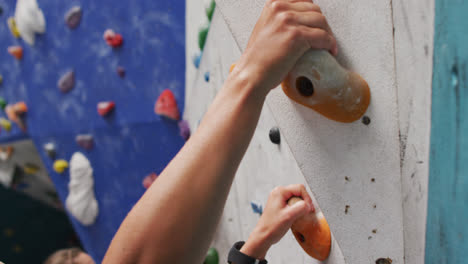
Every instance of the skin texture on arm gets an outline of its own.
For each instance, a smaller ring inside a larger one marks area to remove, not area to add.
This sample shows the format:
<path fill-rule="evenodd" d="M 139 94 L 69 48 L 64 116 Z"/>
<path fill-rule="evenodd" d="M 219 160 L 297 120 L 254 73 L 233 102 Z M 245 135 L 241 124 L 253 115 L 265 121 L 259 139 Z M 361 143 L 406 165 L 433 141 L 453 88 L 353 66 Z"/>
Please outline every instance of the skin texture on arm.
<path fill-rule="evenodd" d="M 307 0 L 269 0 L 266 4 L 245 51 L 207 112 L 199 128 L 133 208 L 123 222 L 115 236 L 102 263 L 202 263 L 221 215 L 237 168 L 248 146 L 258 121 L 265 98 L 269 91 L 278 85 L 305 51 L 311 48 L 321 48 L 336 53 L 336 42 L 324 17 L 317 6 Z"/>

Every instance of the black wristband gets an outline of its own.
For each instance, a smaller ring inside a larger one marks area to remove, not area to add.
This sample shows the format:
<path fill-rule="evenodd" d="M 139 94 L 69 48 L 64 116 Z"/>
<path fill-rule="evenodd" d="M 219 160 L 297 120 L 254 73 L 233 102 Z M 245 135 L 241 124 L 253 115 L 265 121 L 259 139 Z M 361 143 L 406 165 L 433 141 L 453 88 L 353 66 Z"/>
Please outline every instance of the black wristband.
<path fill-rule="evenodd" d="M 228 258 L 228 263 L 231 264 L 265 264 L 269 263 L 265 260 L 258 260 L 254 258 L 247 255 L 243 254 L 240 250 L 245 243 L 244 241 L 239 241 L 234 244 L 229 253 Z"/>

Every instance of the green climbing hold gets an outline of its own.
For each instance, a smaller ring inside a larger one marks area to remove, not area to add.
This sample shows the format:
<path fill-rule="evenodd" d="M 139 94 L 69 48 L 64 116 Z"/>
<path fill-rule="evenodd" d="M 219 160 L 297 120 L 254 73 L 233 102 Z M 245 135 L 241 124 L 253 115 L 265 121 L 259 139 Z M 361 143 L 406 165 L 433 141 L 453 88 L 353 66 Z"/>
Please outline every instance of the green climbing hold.
<path fill-rule="evenodd" d="M 211 0 L 210 4 L 209 5 L 206 9 L 206 14 L 209 21 L 213 20 L 212 19 L 212 15 L 213 16 L 216 5 L 215 1 L 213 0 Z"/>
<path fill-rule="evenodd" d="M 6 100 L 4 98 L 0 97 L 0 107 L 3 111 L 4 110 L 7 104 Z"/>
<path fill-rule="evenodd" d="M 206 42 L 206 40 L 208 33 L 209 29 L 209 25 L 204 25 L 200 30 L 198 34 L 198 42 L 200 50 L 204 51 L 203 50 Z"/>
<path fill-rule="evenodd" d="M 218 264 L 219 262 L 219 256 L 217 250 L 214 248 L 210 248 L 207 253 L 205 260 L 203 264 Z"/>

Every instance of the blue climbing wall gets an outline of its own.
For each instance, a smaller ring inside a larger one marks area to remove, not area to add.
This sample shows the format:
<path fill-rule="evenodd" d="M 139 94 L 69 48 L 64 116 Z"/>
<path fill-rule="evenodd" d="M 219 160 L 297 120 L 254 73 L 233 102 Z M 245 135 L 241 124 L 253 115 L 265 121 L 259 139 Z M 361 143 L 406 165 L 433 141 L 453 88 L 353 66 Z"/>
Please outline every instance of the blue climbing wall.
<path fill-rule="evenodd" d="M 426 248 L 426 263 L 467 263 L 468 241 L 468 102 L 468 51 L 466 47 L 468 40 L 468 21 L 466 17 L 468 10 L 468 1 L 462 1 L 436 0 L 435 33 L 432 108 L 432 117 L 429 188 Z"/>
<path fill-rule="evenodd" d="M 6 21 L 9 16 L 13 16 L 16 0 L 0 0 L 3 13 L 0 17 L 0 73 L 5 80 L 0 87 L 0 95 L 10 102 L 25 101 L 30 109 L 26 118 L 28 133 L 22 133 L 15 125 L 12 133 L 0 132 L 0 141 L 6 142 L 24 138 L 32 138 L 44 161 L 63 201 L 67 198 L 68 172 L 59 175 L 52 170 L 53 160 L 46 156 L 42 147 L 44 143 L 53 142 L 57 145 L 57 158 L 68 160 L 74 152 L 81 151 L 88 157 L 94 169 L 95 189 L 100 211 L 96 223 L 89 227 L 84 227 L 71 216 L 72 222 L 80 237 L 85 248 L 97 262 L 101 261 L 112 238 L 124 217 L 144 192 L 141 182 L 145 175 L 153 171 L 159 173 L 183 145 L 176 122 L 164 119 L 154 114 L 154 103 L 164 88 L 174 91 L 181 113 L 184 105 L 185 57 L 185 1 L 146 0 L 134 1 L 86 0 L 76 1 L 37 0 L 45 15 L 47 23 L 47 33 L 37 37 L 35 46 L 31 47 L 10 34 Z M 57 82 L 61 75 L 70 69 L 75 69 L 77 83 L 73 91 L 63 95 L 57 88 Z M 64 14 L 76 4 L 83 8 L 83 17 L 78 29 L 70 30 L 64 22 Z M 118 49 L 113 49 L 106 44 L 102 36 L 107 27 L 124 36 L 124 45 Z M 90 151 L 85 151 L 75 144 L 75 135 L 86 132 L 94 136 L 96 146 Z M 116 109 L 111 116 L 104 118 L 98 115 L 96 108 L 97 102 L 110 100 L 116 102 Z M 21 45 L 24 49 L 24 59 L 18 62 L 6 52 L 9 45 Z M 116 74 L 117 65 L 126 68 L 126 77 L 122 79 Z"/>

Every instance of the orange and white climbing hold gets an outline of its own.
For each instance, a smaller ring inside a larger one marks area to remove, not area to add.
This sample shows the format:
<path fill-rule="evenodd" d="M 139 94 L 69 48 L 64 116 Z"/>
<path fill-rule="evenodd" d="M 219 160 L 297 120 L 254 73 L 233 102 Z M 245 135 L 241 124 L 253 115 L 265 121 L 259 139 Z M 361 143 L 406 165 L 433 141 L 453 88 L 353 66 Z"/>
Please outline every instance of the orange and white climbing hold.
<path fill-rule="evenodd" d="M 329 226 L 322 212 L 313 210 L 314 211 L 300 218 L 293 223 L 291 227 L 292 232 L 298 242 L 306 253 L 318 260 L 323 261 L 328 258 L 331 250 L 331 234 Z M 302 200 L 300 197 L 293 197 L 288 202 L 289 207 Z"/>
<path fill-rule="evenodd" d="M 296 102 L 312 109 L 324 116 L 332 120 L 340 122 L 349 123 L 360 119 L 365 113 L 370 103 L 371 96 L 369 87 L 366 81 L 358 74 L 344 69 L 329 52 L 322 50 L 310 50 L 303 55 L 296 64 L 293 69 L 287 76 L 282 85 L 283 90 L 288 97 Z"/>
<path fill-rule="evenodd" d="M 20 60 L 22 59 L 23 55 L 23 48 L 20 46 L 9 46 L 7 50 L 9 54 L 13 56 L 15 59 Z"/>

